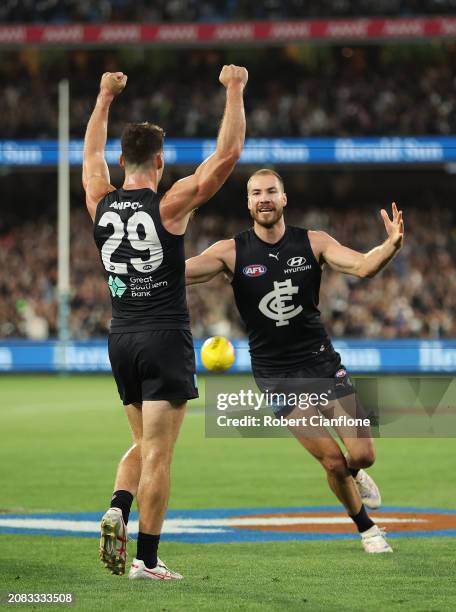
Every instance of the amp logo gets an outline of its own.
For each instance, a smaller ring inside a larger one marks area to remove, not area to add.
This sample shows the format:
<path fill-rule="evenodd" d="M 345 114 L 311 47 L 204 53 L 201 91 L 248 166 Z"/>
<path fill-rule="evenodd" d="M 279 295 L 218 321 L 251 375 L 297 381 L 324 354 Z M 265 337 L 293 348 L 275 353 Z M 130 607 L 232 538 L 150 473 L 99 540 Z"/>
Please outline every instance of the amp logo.
<path fill-rule="evenodd" d="M 248 276 L 249 277 L 257 277 L 262 275 L 266 273 L 268 268 L 264 265 L 260 264 L 251 264 L 244 267 L 243 270 L 244 275 Z"/>

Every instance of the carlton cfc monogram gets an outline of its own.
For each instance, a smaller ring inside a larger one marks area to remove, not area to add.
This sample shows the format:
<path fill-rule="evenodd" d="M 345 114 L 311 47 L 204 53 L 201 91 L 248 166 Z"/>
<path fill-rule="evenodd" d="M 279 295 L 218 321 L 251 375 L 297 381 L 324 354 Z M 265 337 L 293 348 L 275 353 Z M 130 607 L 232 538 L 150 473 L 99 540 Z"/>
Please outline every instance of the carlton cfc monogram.
<path fill-rule="evenodd" d="M 301 305 L 296 307 L 292 304 L 286 304 L 286 302 L 292 301 L 294 295 L 298 293 L 299 289 L 297 286 L 293 286 L 291 280 L 287 280 L 282 282 L 274 282 L 274 289 L 265 295 L 261 300 L 259 304 L 259 310 L 267 317 L 276 321 L 276 327 L 290 325 L 288 320 L 301 313 L 303 309 Z"/>

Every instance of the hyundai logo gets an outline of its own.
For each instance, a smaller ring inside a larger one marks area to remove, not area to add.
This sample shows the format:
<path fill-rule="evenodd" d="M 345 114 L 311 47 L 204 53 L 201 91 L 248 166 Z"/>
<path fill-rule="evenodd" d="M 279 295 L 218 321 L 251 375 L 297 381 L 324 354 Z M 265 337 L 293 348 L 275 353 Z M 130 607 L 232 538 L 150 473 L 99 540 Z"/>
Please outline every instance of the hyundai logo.
<path fill-rule="evenodd" d="M 306 262 L 306 258 L 296 256 L 298 257 L 293 257 L 289 259 L 288 258 L 287 265 L 291 267 L 296 267 L 304 265 Z"/>

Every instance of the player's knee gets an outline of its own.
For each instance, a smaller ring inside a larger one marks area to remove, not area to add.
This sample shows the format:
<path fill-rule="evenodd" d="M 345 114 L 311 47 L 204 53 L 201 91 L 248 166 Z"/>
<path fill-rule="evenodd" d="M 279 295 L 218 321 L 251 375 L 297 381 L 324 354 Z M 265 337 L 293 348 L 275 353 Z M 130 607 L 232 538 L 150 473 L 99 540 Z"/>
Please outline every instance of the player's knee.
<path fill-rule="evenodd" d="M 142 444 L 142 458 L 143 464 L 148 464 L 156 470 L 162 467 L 166 467 L 170 465 L 172 457 L 172 453 L 170 449 L 164 446 L 162 447 L 151 447 L 146 444 Z"/>
<path fill-rule="evenodd" d="M 365 447 L 360 449 L 355 453 L 350 452 L 351 464 L 356 465 L 357 468 L 367 468 L 373 465 L 375 461 L 375 450 L 372 445 L 368 445 Z"/>
<path fill-rule="evenodd" d="M 375 452 L 373 451 L 367 451 L 362 455 L 361 459 L 362 467 L 367 468 L 373 465 L 375 461 Z"/>
<path fill-rule="evenodd" d="M 338 477 L 345 477 L 347 473 L 347 467 L 346 462 L 342 454 L 331 454 L 323 457 L 320 461 L 323 467 L 326 471 L 328 475 L 332 475 Z"/>

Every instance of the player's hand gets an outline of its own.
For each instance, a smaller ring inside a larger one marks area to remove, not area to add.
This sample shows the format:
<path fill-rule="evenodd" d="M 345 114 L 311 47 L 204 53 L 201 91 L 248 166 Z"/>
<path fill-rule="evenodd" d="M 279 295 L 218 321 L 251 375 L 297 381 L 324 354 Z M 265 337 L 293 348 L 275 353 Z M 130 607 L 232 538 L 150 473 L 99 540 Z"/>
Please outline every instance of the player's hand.
<path fill-rule="evenodd" d="M 402 211 L 398 211 L 395 201 L 392 204 L 392 213 L 393 217 L 391 221 L 388 214 L 383 208 L 381 211 L 381 215 L 383 219 L 388 236 L 388 239 L 394 247 L 397 250 L 401 248 L 403 242 L 404 232 L 404 224 L 402 216 Z"/>
<path fill-rule="evenodd" d="M 121 93 L 125 87 L 127 82 L 127 75 L 121 72 L 107 72 L 102 75 L 100 83 L 100 92 L 107 94 L 114 97 Z"/>
<path fill-rule="evenodd" d="M 248 73 L 246 68 L 238 66 L 232 65 L 224 65 L 222 69 L 219 77 L 219 81 L 227 88 L 233 84 L 239 83 L 244 88 L 248 80 Z"/>

